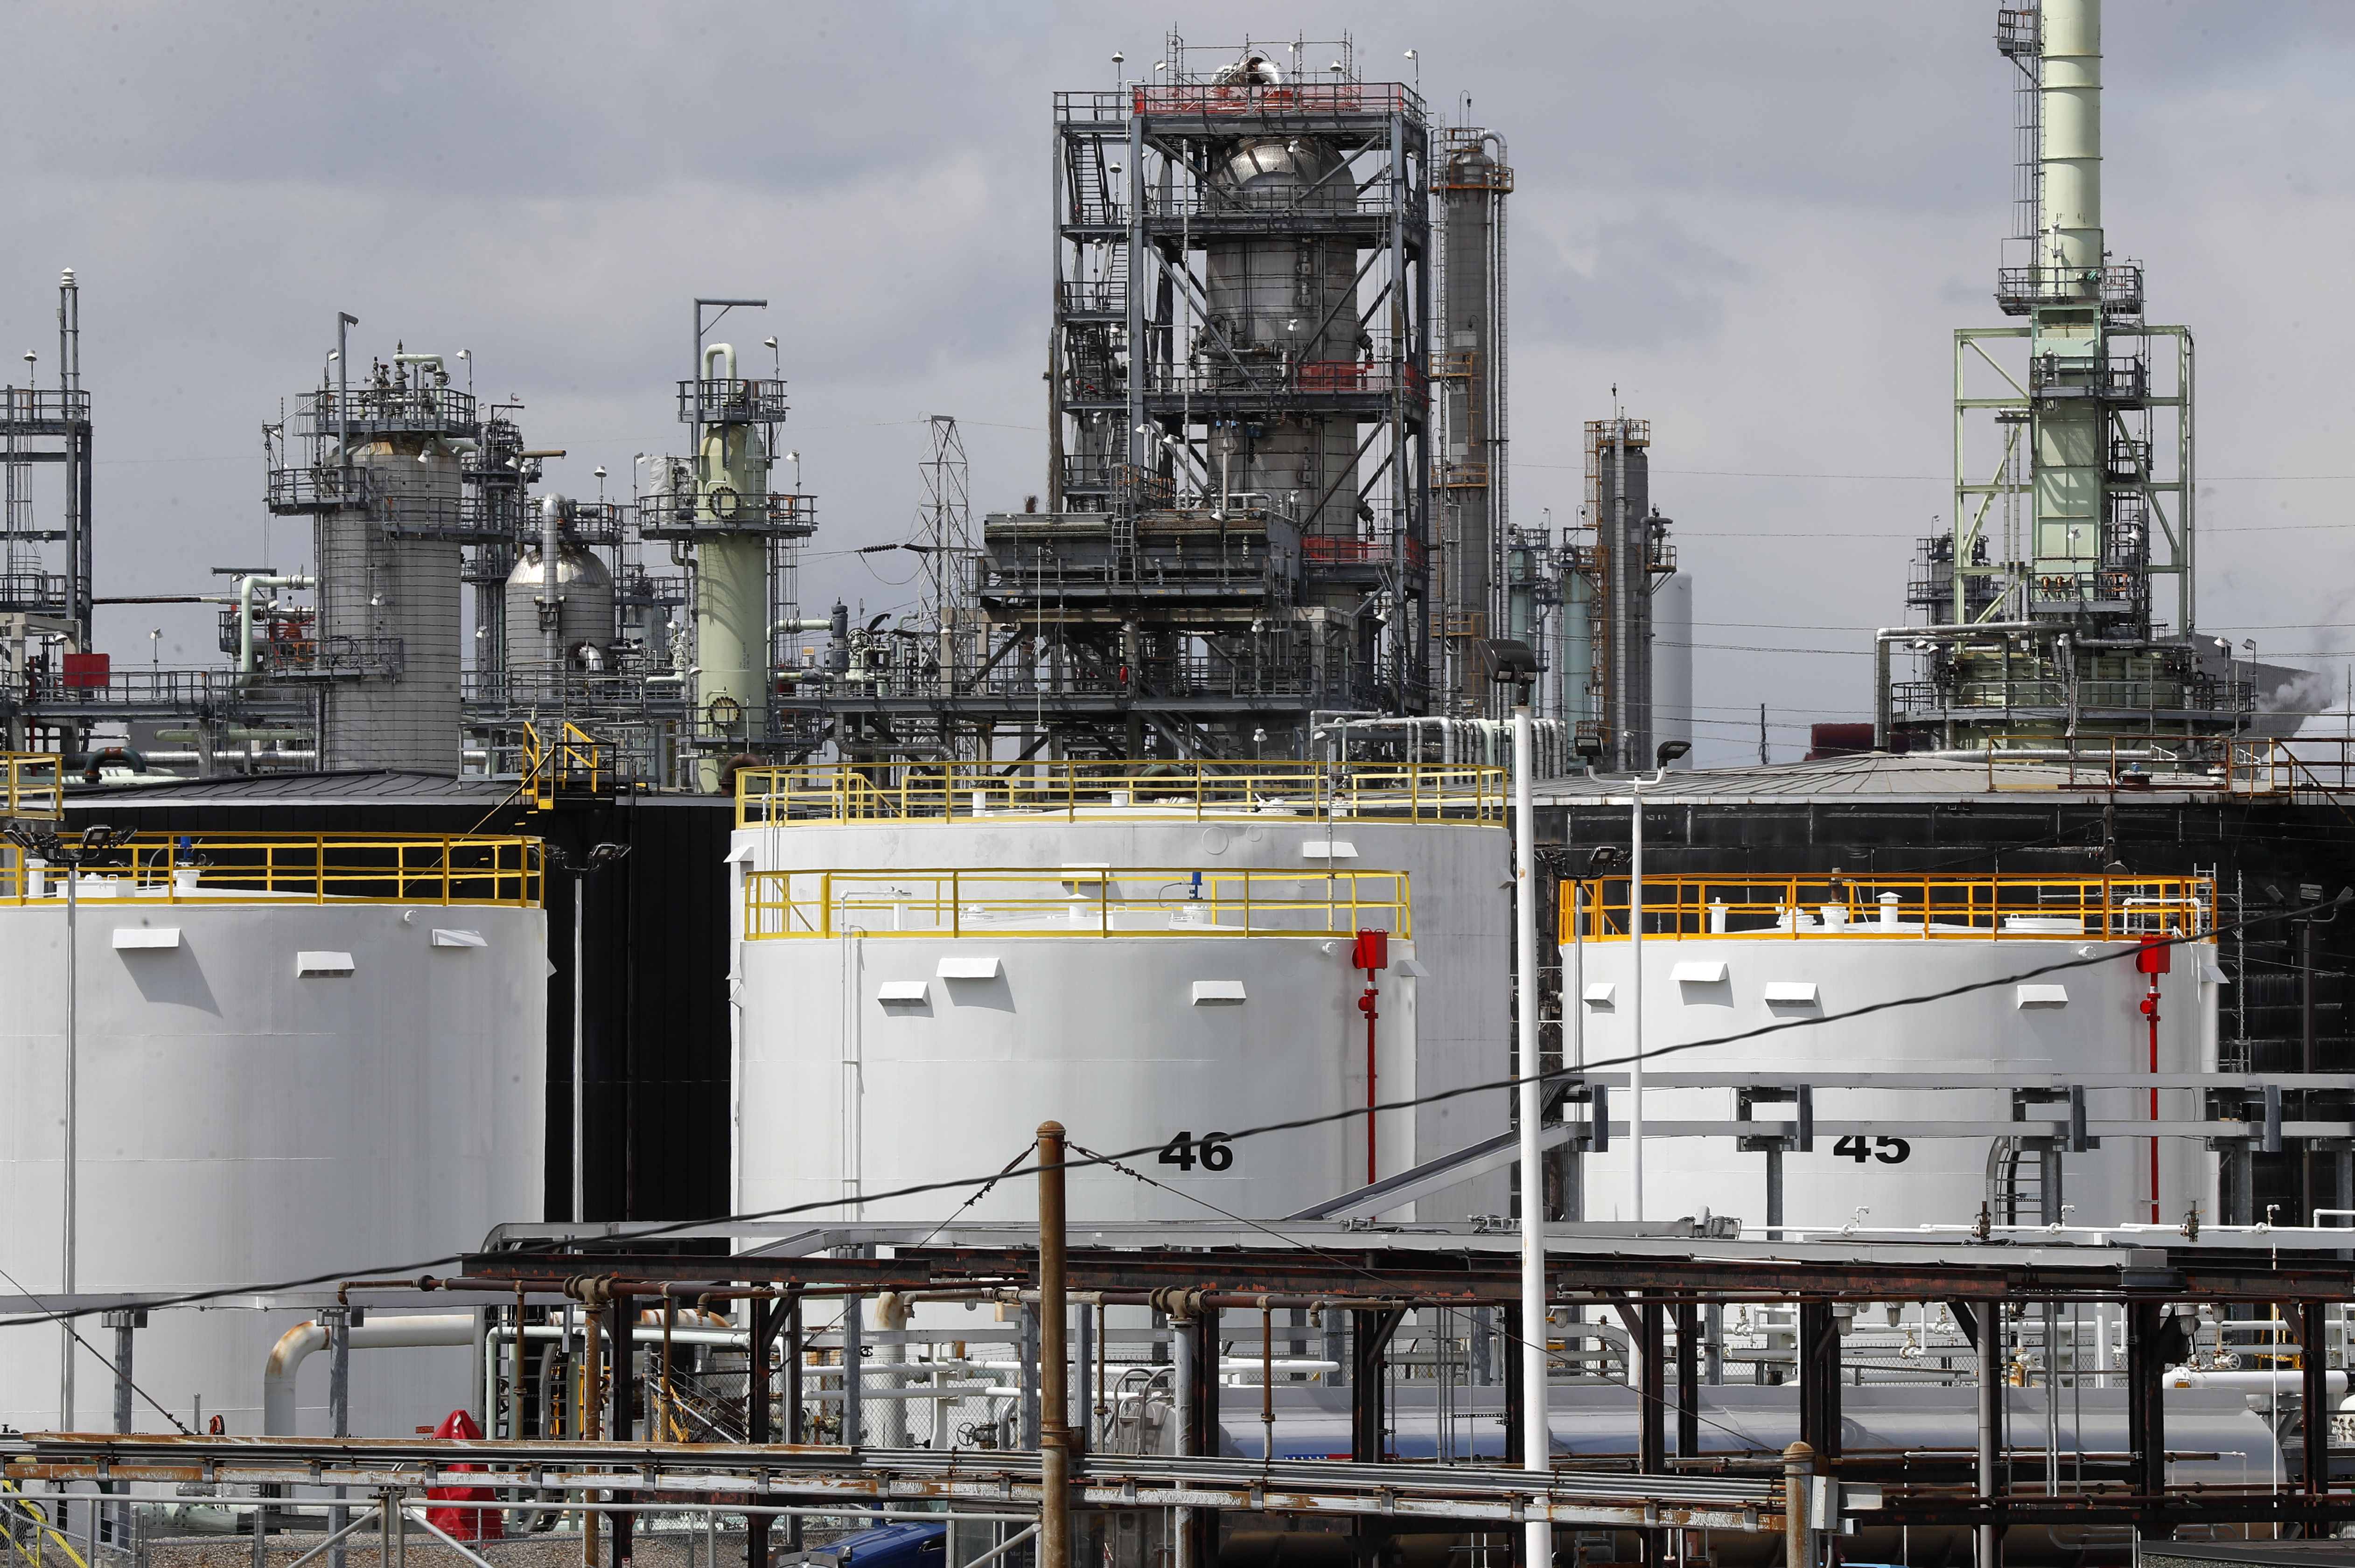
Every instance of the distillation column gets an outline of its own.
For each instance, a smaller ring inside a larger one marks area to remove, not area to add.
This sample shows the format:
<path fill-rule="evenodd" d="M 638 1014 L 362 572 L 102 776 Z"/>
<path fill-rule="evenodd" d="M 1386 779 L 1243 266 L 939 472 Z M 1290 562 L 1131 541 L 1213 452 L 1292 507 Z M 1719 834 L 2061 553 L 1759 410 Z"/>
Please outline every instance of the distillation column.
<path fill-rule="evenodd" d="M 2101 208 L 2100 0 L 2047 0 L 2041 8 L 2041 227 L 2036 264 L 2044 271 L 2039 293 L 2062 303 L 2042 305 L 2033 314 L 2031 389 L 2040 394 L 2034 426 L 2032 592 L 2039 600 L 2074 603 L 2105 597 L 2094 578 L 2103 545 L 2105 411 L 2103 397 L 2106 356 L 2102 286 L 2105 260 Z"/>
<path fill-rule="evenodd" d="M 462 737 L 461 547 L 452 537 L 461 527 L 462 456 L 477 440 L 472 399 L 449 388 L 442 356 L 398 353 L 392 369 L 351 395 L 351 411 L 338 417 L 332 399 L 321 401 L 314 416 L 324 436 L 350 439 L 337 459 L 355 476 L 350 494 L 365 502 L 320 511 L 316 530 L 320 659 L 327 675 L 321 763 L 325 769 L 411 769 L 455 774 L 460 769 Z"/>
<path fill-rule="evenodd" d="M 702 421 L 696 462 L 695 630 L 700 729 L 716 740 L 736 740 L 738 752 L 767 736 L 769 660 L 769 542 L 758 524 L 766 517 L 768 458 L 757 393 L 738 396 L 738 389 L 767 384 L 739 382 L 733 347 L 715 343 L 703 350 L 699 397 Z M 706 751 L 698 763 L 698 788 L 709 792 L 719 790 L 727 758 L 716 751 Z"/>
<path fill-rule="evenodd" d="M 1444 601 L 1450 645 L 1461 650 L 1468 638 L 1518 635 L 1497 621 L 1505 486 L 1502 250 L 1503 197 L 1512 188 L 1512 171 L 1487 148 L 1485 132 L 1449 132 L 1450 140 L 1462 142 L 1447 158 L 1439 183 L 1444 223 L 1444 262 L 1436 388 L 1446 433 L 1437 475 L 1453 535 L 1445 559 Z M 1457 675 L 1466 712 L 1487 714 L 1487 683 L 1476 661 L 1459 657 Z"/>

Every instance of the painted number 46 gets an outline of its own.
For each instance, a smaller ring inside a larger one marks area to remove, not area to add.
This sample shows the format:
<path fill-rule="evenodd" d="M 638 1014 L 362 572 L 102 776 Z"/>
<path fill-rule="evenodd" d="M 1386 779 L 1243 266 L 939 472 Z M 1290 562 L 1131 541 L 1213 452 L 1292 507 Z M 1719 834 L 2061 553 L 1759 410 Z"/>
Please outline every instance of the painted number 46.
<path fill-rule="evenodd" d="M 1216 1132 L 1207 1133 L 1198 1139 L 1189 1132 L 1182 1131 L 1173 1137 L 1158 1155 L 1158 1162 L 1177 1166 L 1182 1170 L 1191 1171 L 1198 1162 L 1206 1169 L 1216 1172 L 1228 1169 L 1233 1162 L 1234 1151 L 1224 1134 Z"/>
<path fill-rule="evenodd" d="M 1902 1163 L 1910 1157 L 1910 1144 L 1904 1138 L 1882 1136 L 1869 1139 L 1860 1136 L 1848 1136 L 1838 1139 L 1833 1150 L 1836 1157 L 1845 1157 L 1859 1163 L 1870 1159 L 1888 1164 Z"/>

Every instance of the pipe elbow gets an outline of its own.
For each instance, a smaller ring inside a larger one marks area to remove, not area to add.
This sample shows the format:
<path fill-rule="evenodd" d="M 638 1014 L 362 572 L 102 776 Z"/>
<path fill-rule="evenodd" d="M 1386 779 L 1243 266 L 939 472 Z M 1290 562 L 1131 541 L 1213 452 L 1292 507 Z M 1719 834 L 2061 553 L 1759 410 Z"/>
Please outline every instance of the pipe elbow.
<path fill-rule="evenodd" d="M 294 1424 L 297 1373 L 303 1360 L 327 1343 L 326 1328 L 314 1320 L 307 1320 L 288 1329 L 274 1345 L 266 1362 L 263 1381 L 263 1435 L 291 1435 Z"/>
<path fill-rule="evenodd" d="M 327 1343 L 326 1329 L 315 1321 L 307 1320 L 288 1329 L 273 1346 L 265 1366 L 265 1381 L 290 1380 L 294 1377 L 302 1361 Z"/>

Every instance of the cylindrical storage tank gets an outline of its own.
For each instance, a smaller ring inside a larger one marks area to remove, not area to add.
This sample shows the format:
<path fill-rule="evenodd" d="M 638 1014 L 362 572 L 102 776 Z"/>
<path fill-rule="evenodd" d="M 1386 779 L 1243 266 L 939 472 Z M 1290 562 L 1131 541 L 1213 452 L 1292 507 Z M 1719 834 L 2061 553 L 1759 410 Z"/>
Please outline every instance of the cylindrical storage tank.
<path fill-rule="evenodd" d="M 1295 385 L 1343 391 L 1354 388 L 1359 345 L 1355 293 L 1357 248 L 1354 240 L 1315 233 L 1276 234 L 1214 242 L 1205 248 L 1206 332 L 1224 347 L 1204 357 L 1231 386 L 1281 389 Z M 1231 491 L 1262 493 L 1294 507 L 1303 532 L 1352 538 L 1358 529 L 1355 424 L 1349 417 L 1284 414 L 1231 431 L 1212 453 Z M 1345 159 L 1330 144 L 1315 137 L 1252 137 L 1224 145 L 1213 155 L 1206 203 L 1216 213 L 1265 213 L 1277 224 L 1284 215 L 1349 212 L 1357 198 Z"/>
<path fill-rule="evenodd" d="M 1375 1093 L 1386 1103 L 1506 1077 L 1510 933 L 1508 838 L 1497 821 L 1383 821 L 1280 811 L 1220 821 L 1142 803 L 1079 817 L 1005 812 L 910 821 L 806 820 L 739 829 L 736 853 L 756 903 L 785 882 L 759 873 L 792 870 L 800 908 L 754 916 L 807 930 L 820 873 L 835 870 L 833 933 L 741 941 L 740 1211 L 764 1211 L 988 1174 L 1019 1153 L 1042 1120 L 1060 1120 L 1080 1145 L 1129 1160 L 1171 1191 L 1099 1167 L 1073 1172 L 1071 1211 L 1078 1217 L 1186 1219 L 1208 1213 L 1188 1192 L 1250 1218 L 1278 1218 L 1367 1184 L 1365 1117 L 1235 1143 L 1230 1164 L 1158 1157 L 1169 1141 L 1366 1104 L 1365 973 L 1353 966 L 1352 927 L 1402 929 L 1380 890 L 1405 882 L 1412 940 L 1393 940 L 1377 981 Z M 1501 1090 L 1380 1115 L 1372 1156 L 1382 1178 L 1506 1130 L 1509 1105 Z M 1388 1212 L 1457 1219 L 1507 1209 L 1506 1177 L 1495 1172 Z M 963 1189 L 866 1200 L 866 1218 L 940 1216 L 971 1195 Z M 977 1218 L 1030 1218 L 1028 1184 L 1007 1184 L 971 1211 Z M 1237 934 L 1248 895 L 1255 933 Z"/>
<path fill-rule="evenodd" d="M 529 546 L 506 578 L 506 592 L 507 656 L 511 677 L 521 690 L 549 683 L 548 635 L 552 618 L 563 673 L 601 673 L 610 668 L 616 635 L 613 586 L 609 570 L 590 549 L 568 541 L 559 548 L 554 586 L 548 586 L 542 548 Z"/>
<path fill-rule="evenodd" d="M 2147 1138 L 2097 1131 L 2100 1147 L 2060 1154 L 2060 1189 L 2049 1192 L 2038 1140 L 2068 1134 L 2067 1086 L 2083 1085 L 2089 1123 L 2148 1121 L 2151 1090 L 2086 1084 L 2095 1075 L 2129 1078 L 2150 1071 L 2149 1023 L 2139 1008 L 2150 977 L 2137 970 L 2138 911 L 2155 931 L 2184 912 L 2193 882 L 2115 883 L 2108 925 L 2098 910 L 2102 880 L 1855 878 L 1837 891 L 1810 878 L 1778 909 L 1761 909 L 1754 894 L 1781 881 L 1691 877 L 1647 880 L 1642 986 L 1646 1125 L 1644 1220 L 1715 1212 L 1740 1217 L 1753 1234 L 1768 1221 L 1767 1154 L 1681 1124 L 1725 1125 L 1739 1119 L 1739 1088 L 1678 1086 L 1678 1073 L 1751 1074 L 1768 1086 L 1811 1085 L 1814 1147 L 1781 1156 L 1785 1231 L 1970 1226 L 1988 1201 L 1992 1224 L 2041 1225 L 2048 1213 L 2081 1226 L 2178 1221 L 2193 1201 L 2213 1216 L 2211 1161 L 2199 1138 Z M 1562 946 L 1566 988 L 1582 974 L 1583 1060 L 1600 1072 L 1625 1075 L 1635 1040 L 1633 944 L 1615 933 Z M 2218 976 L 2212 943 L 2178 946 L 2159 983 L 2158 1071 L 2178 1073 L 2214 1070 Z M 1610 1150 L 1583 1159 L 1587 1220 L 1632 1219 L 1631 1089 L 1612 1087 Z M 1796 1115 L 1791 1103 L 1760 1097 L 1750 1109 L 1763 1134 L 1783 1134 Z M 2158 1091 L 2162 1120 L 2201 1120 L 2198 1090 Z M 1924 1136 L 1928 1124 L 2018 1122 L 2018 1135 Z M 1602 928 L 1625 933 L 1625 881 L 1606 882 Z M 1848 1086 L 1850 1074 L 1923 1074 L 1924 1087 Z M 1998 1087 L 1932 1088 L 1933 1081 L 1999 1074 Z M 1936 901 L 1927 933 L 1921 917 L 1924 888 Z M 2037 1093 L 2016 1109 L 2011 1084 Z M 1934 1004 L 1884 1006 L 1937 995 Z M 2157 1210 L 2150 1189 L 2157 1143 Z"/>
<path fill-rule="evenodd" d="M 1694 739 L 1693 635 L 1692 578 L 1678 571 L 1658 584 L 1652 593 L 1651 725 L 1655 744 L 1675 741 L 1690 744 Z M 1696 764 L 1690 754 L 1669 765 L 1686 769 Z"/>
<path fill-rule="evenodd" d="M 282 877 L 276 889 L 252 890 L 253 843 L 207 834 L 188 846 L 212 868 L 112 869 L 86 875 L 74 910 L 78 1293 L 165 1296 L 237 1288 L 209 1310 L 155 1308 L 133 1339 L 135 1381 L 186 1423 L 197 1401 L 237 1436 L 260 1432 L 265 1361 L 278 1339 L 313 1309 L 254 1310 L 254 1296 L 324 1277 L 303 1293 L 331 1301 L 338 1279 L 406 1272 L 478 1246 L 496 1223 L 541 1218 L 548 950 L 536 877 L 510 881 L 503 903 L 442 903 L 439 843 L 409 842 L 413 901 L 358 901 Z M 0 886 L 0 979 L 12 1001 L 0 1046 L 11 1114 L 0 1124 L 0 1174 L 11 1203 L 0 1263 L 24 1290 L 48 1296 L 61 1288 L 69 915 L 55 873 L 36 897 L 23 897 L 11 871 Z M 355 1353 L 351 1379 L 356 1435 L 404 1436 L 477 1398 L 463 1347 Z M 29 1431 L 60 1426 L 57 1331 L 16 1328 L 0 1369 L 0 1424 Z M 76 1429 L 111 1429 L 116 1391 L 107 1364 L 84 1351 L 76 1365 Z M 320 1354 L 297 1380 L 299 1430 L 326 1433 L 327 1358 Z M 272 839 L 282 872 L 317 857 L 316 839 Z M 364 860 L 329 847 L 330 867 L 382 866 L 384 850 L 372 843 Z M 134 1398 L 134 1430 L 170 1430 L 163 1415 Z M 113 1336 L 89 1317 L 82 1337 L 111 1357 Z M 506 840 L 510 864 L 538 852 Z"/>
<path fill-rule="evenodd" d="M 320 659 L 342 661 L 351 676 L 324 684 L 327 720 L 322 748 L 325 768 L 401 768 L 456 773 L 461 747 L 461 548 L 456 542 L 387 532 L 387 524 L 455 529 L 460 513 L 461 462 L 456 451 L 436 437 L 403 432 L 356 439 L 351 462 L 380 500 L 372 509 L 322 513 L 317 527 Z"/>

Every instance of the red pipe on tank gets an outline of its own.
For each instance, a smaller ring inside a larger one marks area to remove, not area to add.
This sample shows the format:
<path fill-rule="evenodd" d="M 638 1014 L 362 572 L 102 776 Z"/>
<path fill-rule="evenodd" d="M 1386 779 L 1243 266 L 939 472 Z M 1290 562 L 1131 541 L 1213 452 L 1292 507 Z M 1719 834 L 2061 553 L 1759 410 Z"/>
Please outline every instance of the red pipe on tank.
<path fill-rule="evenodd" d="M 2170 972 L 2171 947 L 2164 936 L 2146 935 L 2137 955 L 2137 969 L 2147 976 L 2149 984 L 2139 1008 L 2147 1020 L 2148 1069 L 2154 1076 L 2158 1072 L 2159 975 Z M 2158 1137 L 2149 1138 L 2150 1219 L 2156 1224 L 2160 1218 Z M 2158 1121 L 2158 1093 L 2155 1086 L 2148 1093 L 2149 1120 Z"/>
<path fill-rule="evenodd" d="M 1378 1179 L 1376 1107 L 1378 990 L 1375 976 L 1387 967 L 1387 932 L 1379 930 L 1359 930 L 1351 949 L 1352 966 L 1366 972 L 1366 988 L 1357 1003 L 1366 1020 L 1367 1136 L 1367 1185 L 1373 1185 Z"/>

